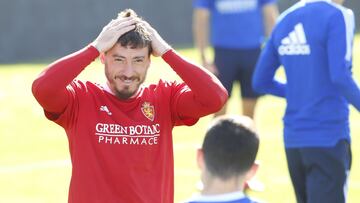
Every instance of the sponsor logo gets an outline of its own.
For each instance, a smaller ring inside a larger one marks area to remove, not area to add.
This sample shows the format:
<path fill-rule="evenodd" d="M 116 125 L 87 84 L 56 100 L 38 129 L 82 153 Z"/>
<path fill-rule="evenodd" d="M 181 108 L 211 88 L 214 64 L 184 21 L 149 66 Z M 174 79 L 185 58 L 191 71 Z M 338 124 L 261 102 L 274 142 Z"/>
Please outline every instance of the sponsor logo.
<path fill-rule="evenodd" d="M 95 134 L 97 138 L 99 144 L 113 144 L 136 145 L 157 145 L 159 140 L 160 134 L 160 124 L 144 125 L 135 125 L 125 126 L 117 124 L 101 123 L 97 123 L 95 127 Z"/>
<path fill-rule="evenodd" d="M 153 105 L 149 105 L 151 104 L 149 102 L 145 102 L 142 104 L 141 111 L 145 117 L 152 121 L 154 121 L 155 114 L 155 110 Z"/>
<path fill-rule="evenodd" d="M 307 41 L 306 37 L 302 23 L 297 23 L 299 24 L 296 24 L 293 31 L 289 33 L 287 37 L 286 37 L 281 40 L 281 44 L 278 49 L 279 56 L 280 55 L 309 55 L 311 52 L 310 47 L 307 43 Z"/>

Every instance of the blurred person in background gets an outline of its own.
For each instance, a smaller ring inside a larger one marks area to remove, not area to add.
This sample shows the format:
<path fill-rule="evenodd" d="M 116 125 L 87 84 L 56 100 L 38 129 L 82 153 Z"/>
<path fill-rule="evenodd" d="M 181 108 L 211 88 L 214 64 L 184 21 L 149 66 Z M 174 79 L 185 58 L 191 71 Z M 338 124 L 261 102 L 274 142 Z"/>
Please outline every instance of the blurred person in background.
<path fill-rule="evenodd" d="M 282 14 L 262 52 L 254 74 L 253 83 L 254 89 L 260 93 L 270 94 L 286 98 L 287 104 L 284 119 L 284 140 L 289 171 L 298 203 L 316 203 L 320 202 L 335 203 L 341 203 L 346 202 L 348 180 L 351 164 L 351 155 L 349 117 L 349 104 L 353 105 L 360 112 L 360 89 L 352 77 L 352 50 L 355 27 L 353 11 L 342 6 L 343 0 L 301 0 Z M 286 83 L 281 82 L 274 77 L 276 71 L 281 65 L 285 68 Z"/>
<path fill-rule="evenodd" d="M 270 34 L 278 15 L 278 9 L 276 4 L 276 0 L 193 0 L 194 13 L 193 14 L 193 31 L 195 44 L 200 53 L 202 65 L 216 75 L 225 87 L 231 96 L 233 84 L 238 81 L 241 87 L 242 107 L 243 115 L 253 118 L 257 99 L 260 95 L 253 91 L 251 84 L 252 74 L 266 36 Z M 214 61 L 206 53 L 206 48 L 212 46 L 214 53 Z M 226 114 L 226 104 L 222 110 L 216 113 L 216 116 Z"/>

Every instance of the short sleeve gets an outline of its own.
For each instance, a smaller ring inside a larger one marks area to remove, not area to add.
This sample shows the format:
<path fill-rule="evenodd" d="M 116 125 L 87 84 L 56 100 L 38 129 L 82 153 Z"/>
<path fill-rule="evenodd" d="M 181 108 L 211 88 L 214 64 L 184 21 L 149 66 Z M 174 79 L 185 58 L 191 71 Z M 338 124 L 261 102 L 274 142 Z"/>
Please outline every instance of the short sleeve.
<path fill-rule="evenodd" d="M 207 8 L 209 9 L 211 7 L 210 2 L 210 0 L 193 0 L 193 7 L 196 8 Z"/>
<path fill-rule="evenodd" d="M 277 3 L 277 0 L 259 0 L 259 3 L 261 7 L 267 4 L 273 4 Z"/>

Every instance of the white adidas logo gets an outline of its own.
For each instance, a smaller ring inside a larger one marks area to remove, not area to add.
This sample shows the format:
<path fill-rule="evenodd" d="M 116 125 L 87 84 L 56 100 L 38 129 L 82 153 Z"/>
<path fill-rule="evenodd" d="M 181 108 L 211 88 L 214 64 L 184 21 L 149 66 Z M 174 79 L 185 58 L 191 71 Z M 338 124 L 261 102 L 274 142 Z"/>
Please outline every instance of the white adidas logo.
<path fill-rule="evenodd" d="M 302 23 L 295 24 L 294 31 L 290 32 L 289 35 L 281 40 L 281 44 L 278 49 L 278 53 L 281 55 L 309 55 L 311 52 L 310 47 L 307 43 L 307 42 L 304 30 Z"/>

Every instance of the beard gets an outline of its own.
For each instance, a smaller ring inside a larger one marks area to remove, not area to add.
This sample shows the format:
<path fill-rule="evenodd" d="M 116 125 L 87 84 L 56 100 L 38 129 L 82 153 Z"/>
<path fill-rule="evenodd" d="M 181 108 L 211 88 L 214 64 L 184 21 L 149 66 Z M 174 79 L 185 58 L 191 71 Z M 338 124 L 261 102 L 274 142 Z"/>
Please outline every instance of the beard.
<path fill-rule="evenodd" d="M 123 90 L 119 91 L 116 87 L 115 90 L 114 94 L 120 99 L 125 100 L 130 98 L 138 91 L 140 84 L 139 84 L 137 88 L 135 88 L 137 89 L 133 91 L 132 92 L 128 86 L 124 87 Z"/>
<path fill-rule="evenodd" d="M 108 82 L 111 89 L 115 95 L 116 96 L 120 99 L 125 100 L 130 98 L 135 95 L 138 91 L 140 87 L 144 80 L 145 79 L 141 79 L 138 77 L 134 77 L 128 78 L 124 76 L 116 76 L 113 78 L 108 78 Z M 125 80 L 127 79 L 131 79 L 133 84 L 128 85 L 122 84 L 120 89 L 117 85 L 117 80 Z"/>
<path fill-rule="evenodd" d="M 113 93 L 117 97 L 120 99 L 125 100 L 130 98 L 135 95 L 138 91 L 142 83 L 144 82 L 145 78 L 141 78 L 138 76 L 134 76 L 129 78 L 125 76 L 115 76 L 111 77 L 110 74 L 107 73 L 105 74 L 110 88 Z M 122 86 L 120 90 L 117 85 L 117 80 L 122 80 L 122 81 L 126 80 L 128 79 L 132 80 L 132 82 L 133 84 L 128 85 L 122 84 Z"/>

